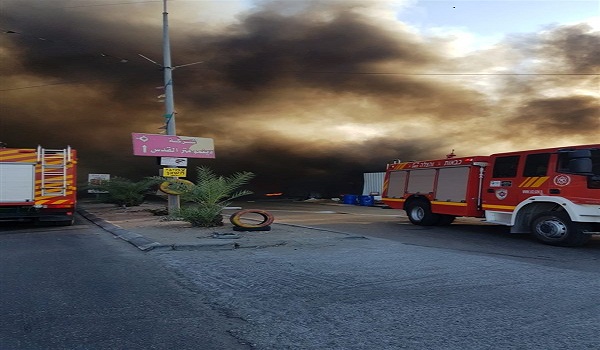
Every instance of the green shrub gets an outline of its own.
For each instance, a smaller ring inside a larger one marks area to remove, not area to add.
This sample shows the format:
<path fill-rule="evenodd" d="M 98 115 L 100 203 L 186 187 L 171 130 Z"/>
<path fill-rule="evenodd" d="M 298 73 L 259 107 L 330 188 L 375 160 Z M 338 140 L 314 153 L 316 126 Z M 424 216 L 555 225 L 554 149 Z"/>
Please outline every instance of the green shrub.
<path fill-rule="evenodd" d="M 179 217 L 197 227 L 214 227 L 223 225 L 223 216 L 221 215 L 222 207 L 216 206 L 196 205 L 185 207 L 181 208 L 179 212 Z"/>
<path fill-rule="evenodd" d="M 252 191 L 238 189 L 249 182 L 255 175 L 250 172 L 238 172 L 228 177 L 216 175 L 209 167 L 197 167 L 197 180 L 194 186 L 185 187 L 185 192 L 181 195 L 181 199 L 186 202 L 192 202 L 190 206 L 184 207 L 180 210 L 179 215 L 184 221 L 190 222 L 193 226 L 206 227 L 211 227 L 223 225 L 222 209 L 231 204 L 231 200 L 247 195 L 252 194 Z"/>
<path fill-rule="evenodd" d="M 153 178 L 146 178 L 140 181 L 135 182 L 125 178 L 115 177 L 112 179 L 107 181 L 103 181 L 98 184 L 90 185 L 91 189 L 108 192 L 101 195 L 100 198 L 103 202 L 109 203 L 113 203 L 119 206 L 137 206 L 143 203 L 145 196 L 150 190 L 151 187 L 159 183 L 161 179 Z"/>

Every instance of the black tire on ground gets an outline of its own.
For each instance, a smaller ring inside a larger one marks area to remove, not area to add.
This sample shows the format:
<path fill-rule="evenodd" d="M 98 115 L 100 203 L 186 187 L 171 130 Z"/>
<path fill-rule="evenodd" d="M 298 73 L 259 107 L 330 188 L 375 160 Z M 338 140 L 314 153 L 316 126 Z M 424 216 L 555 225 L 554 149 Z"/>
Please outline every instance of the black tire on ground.
<path fill-rule="evenodd" d="M 411 223 L 422 226 L 430 226 L 437 225 L 440 220 L 440 215 L 438 214 L 432 213 L 430 205 L 427 201 L 423 200 L 414 200 L 407 205 L 406 212 L 408 217 Z"/>
<path fill-rule="evenodd" d="M 45 222 L 49 225 L 54 226 L 70 226 L 74 225 L 75 220 L 74 217 L 71 217 L 64 220 L 52 221 Z"/>
<path fill-rule="evenodd" d="M 70 226 L 74 225 L 75 221 L 74 217 L 71 218 L 71 219 L 63 221 L 61 221 L 61 226 Z"/>
<path fill-rule="evenodd" d="M 452 215 L 448 215 L 442 214 L 444 215 L 440 215 L 440 221 L 439 219 L 438 225 L 442 226 L 446 226 L 452 224 L 456 217 Z"/>
<path fill-rule="evenodd" d="M 535 238 L 546 244 L 557 246 L 580 246 L 585 244 L 590 239 L 590 235 L 585 234 L 583 231 L 588 228 L 585 223 L 581 223 L 573 222 L 565 211 L 554 211 L 550 212 L 544 212 L 536 215 L 531 224 L 531 230 Z"/>
<path fill-rule="evenodd" d="M 234 226 L 242 228 L 263 228 L 267 227 L 273 223 L 274 219 L 273 215 L 268 212 L 264 210 L 254 209 L 246 209 L 236 212 L 230 216 L 230 221 Z M 242 215 L 249 214 L 247 213 L 256 214 L 262 217 L 263 221 L 255 224 L 253 223 L 242 222 L 241 219 Z"/>

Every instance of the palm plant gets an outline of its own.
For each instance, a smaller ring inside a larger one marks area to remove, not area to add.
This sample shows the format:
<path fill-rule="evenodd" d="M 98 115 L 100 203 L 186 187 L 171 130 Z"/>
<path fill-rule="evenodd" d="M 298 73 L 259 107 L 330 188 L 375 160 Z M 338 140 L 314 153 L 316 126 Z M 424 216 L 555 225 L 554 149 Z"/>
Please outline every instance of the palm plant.
<path fill-rule="evenodd" d="M 204 167 L 197 167 L 197 182 L 192 186 L 187 186 L 182 188 L 183 192 L 181 196 L 182 200 L 193 203 L 193 205 L 181 208 L 179 215 L 184 220 L 189 222 L 194 226 L 207 227 L 222 226 L 223 222 L 222 210 L 230 204 L 232 200 L 253 193 L 248 190 L 241 190 L 240 187 L 248 183 L 255 175 L 250 172 L 238 172 L 226 177 L 217 175 L 209 168 Z"/>

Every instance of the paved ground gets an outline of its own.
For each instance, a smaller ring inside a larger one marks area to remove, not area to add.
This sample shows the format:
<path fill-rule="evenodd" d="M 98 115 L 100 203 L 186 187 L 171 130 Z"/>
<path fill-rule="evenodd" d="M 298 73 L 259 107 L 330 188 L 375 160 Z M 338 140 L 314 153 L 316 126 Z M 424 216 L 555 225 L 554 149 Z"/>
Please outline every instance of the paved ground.
<path fill-rule="evenodd" d="M 139 207 L 123 208 L 108 204 L 89 202 L 83 202 L 80 206 L 80 214 L 119 237 L 135 245 L 142 250 L 223 250 L 243 248 L 271 247 L 284 245 L 293 246 L 318 246 L 324 244 L 329 240 L 345 239 L 353 235 L 340 231 L 309 228 L 299 223 L 274 223 L 270 231 L 257 231 L 251 232 L 235 231 L 233 225 L 228 221 L 227 217 L 240 209 L 225 209 L 224 227 L 204 228 L 192 227 L 189 223 L 182 221 L 166 221 L 164 216 L 153 215 L 151 211 L 165 206 L 159 203 L 146 203 Z"/>
<path fill-rule="evenodd" d="M 184 222 L 163 222 L 140 209 L 101 209 L 88 207 L 89 212 L 95 211 L 127 230 L 116 227 L 108 228 L 146 250 L 171 270 L 180 283 L 223 314 L 242 322 L 228 332 L 256 349 L 506 349 L 599 349 L 600 343 L 597 327 L 600 322 L 600 271 L 556 267 L 514 260 L 492 254 L 414 245 L 390 240 L 275 223 L 272 231 L 241 233 L 234 239 L 212 238 L 213 233 L 233 232 L 230 224 L 217 230 L 192 228 Z M 590 263 L 597 264 L 598 258 L 591 257 Z"/>
<path fill-rule="evenodd" d="M 142 252 L 125 242 L 114 239 L 111 235 L 78 216 L 75 225 L 66 227 L 38 226 L 23 223 L 19 224 L 0 223 L 0 350 L 146 350 L 251 349 L 232 335 L 227 331 L 243 322 L 214 309 L 212 304 L 204 302 L 197 294 L 174 279 L 172 271 L 152 255 Z"/>
<path fill-rule="evenodd" d="M 230 331 L 233 335 L 259 349 L 383 349 L 528 349 L 600 349 L 597 325 L 600 320 L 600 274 L 550 268 L 492 257 L 406 245 L 375 239 L 349 239 L 332 245 L 307 249 L 285 246 L 275 248 L 200 252 L 157 252 L 156 256 L 186 280 L 197 293 L 245 323 Z"/>

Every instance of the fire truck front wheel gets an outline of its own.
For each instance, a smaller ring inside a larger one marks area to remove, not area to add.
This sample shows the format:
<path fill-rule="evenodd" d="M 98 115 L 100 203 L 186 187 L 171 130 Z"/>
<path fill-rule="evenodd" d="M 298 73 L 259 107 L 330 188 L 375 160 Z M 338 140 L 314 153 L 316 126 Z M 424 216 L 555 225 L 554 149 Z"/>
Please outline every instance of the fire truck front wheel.
<path fill-rule="evenodd" d="M 423 226 L 430 226 L 437 225 L 440 220 L 440 215 L 432 213 L 430 204 L 424 200 L 412 200 L 408 205 L 406 209 L 407 216 L 412 224 Z"/>
<path fill-rule="evenodd" d="M 544 212 L 537 215 L 532 222 L 531 226 L 531 230 L 536 238 L 546 244 L 558 246 L 580 246 L 584 244 L 589 240 L 590 236 L 582 232 L 586 229 L 585 224 L 581 223 L 573 222 L 565 211 L 558 211 L 556 212 Z"/>

